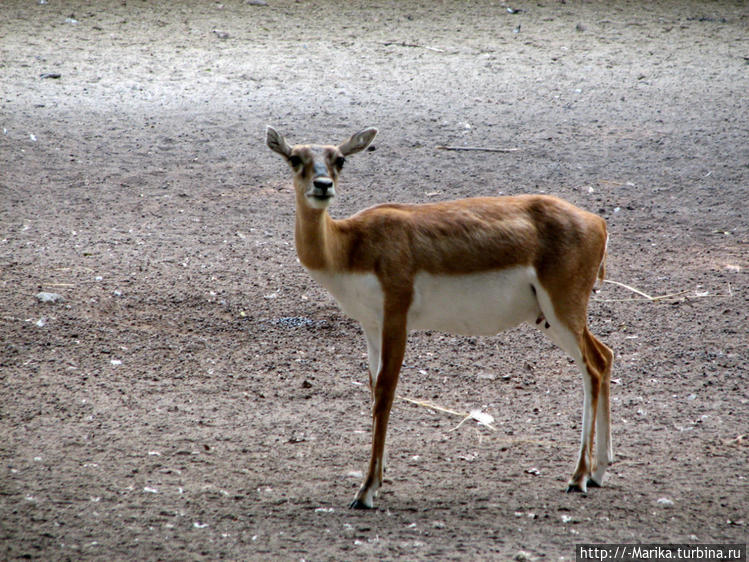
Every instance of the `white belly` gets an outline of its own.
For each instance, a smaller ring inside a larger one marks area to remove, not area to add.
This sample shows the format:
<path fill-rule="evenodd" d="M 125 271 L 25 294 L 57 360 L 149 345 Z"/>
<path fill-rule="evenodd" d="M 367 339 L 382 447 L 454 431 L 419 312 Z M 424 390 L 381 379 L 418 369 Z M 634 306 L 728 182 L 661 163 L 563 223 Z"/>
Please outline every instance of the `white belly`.
<path fill-rule="evenodd" d="M 408 314 L 408 328 L 415 330 L 434 330 L 466 335 L 492 335 L 526 321 L 533 321 L 541 311 L 530 284 L 538 284 L 534 269 L 530 267 L 519 267 L 510 269 L 465 275 L 434 275 L 426 273 L 417 274 L 414 281 L 414 294 Z M 331 274 L 309 269 L 310 275 L 330 292 L 347 315 L 363 324 L 365 328 L 378 328 L 382 326 L 383 316 L 384 293 L 377 277 L 370 273 Z"/>
<path fill-rule="evenodd" d="M 538 315 L 540 309 L 530 284 L 537 283 L 534 269 L 530 267 L 519 267 L 502 270 L 466 275 L 433 275 L 425 273 L 418 273 L 414 282 L 414 294 L 408 317 L 409 329 L 442 331 L 464 335 L 492 335 L 527 321 L 533 321 Z"/>

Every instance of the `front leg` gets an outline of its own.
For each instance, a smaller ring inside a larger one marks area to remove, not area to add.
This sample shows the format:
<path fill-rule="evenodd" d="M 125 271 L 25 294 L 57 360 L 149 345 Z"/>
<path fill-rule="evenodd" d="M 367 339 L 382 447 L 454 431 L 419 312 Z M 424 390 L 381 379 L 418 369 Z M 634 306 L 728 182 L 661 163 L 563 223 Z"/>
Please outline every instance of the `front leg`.
<path fill-rule="evenodd" d="M 407 330 L 406 323 L 406 311 L 395 310 L 388 313 L 386 311 L 381 338 L 381 349 L 379 355 L 379 370 L 376 375 L 371 377 L 373 402 L 372 411 L 372 451 L 368 473 L 363 483 L 350 507 L 362 509 L 372 508 L 374 496 L 382 483 L 383 477 L 385 440 L 389 416 L 405 351 Z M 370 339 L 367 333 L 369 344 Z"/>
<path fill-rule="evenodd" d="M 374 385 L 380 369 L 381 353 L 381 344 L 382 326 L 367 326 L 361 325 L 364 331 L 367 345 L 369 380 L 369 386 L 372 397 L 374 396 Z"/>

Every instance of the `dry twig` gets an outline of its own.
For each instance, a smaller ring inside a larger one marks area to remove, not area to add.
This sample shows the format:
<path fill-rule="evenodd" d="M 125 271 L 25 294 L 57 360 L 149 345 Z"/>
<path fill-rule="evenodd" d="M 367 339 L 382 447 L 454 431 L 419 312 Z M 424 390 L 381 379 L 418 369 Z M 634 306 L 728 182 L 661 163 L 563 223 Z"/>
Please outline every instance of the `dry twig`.
<path fill-rule="evenodd" d="M 723 441 L 725 445 L 732 446 L 739 446 L 748 444 L 746 440 L 748 434 L 743 434 L 731 439 L 727 439 Z"/>
<path fill-rule="evenodd" d="M 397 398 L 415 405 L 424 407 L 432 410 L 462 417 L 463 418 L 457 426 L 449 431 L 455 431 L 469 419 L 474 419 L 480 424 L 496 432 L 498 430 L 488 422 L 478 410 L 474 410 L 469 413 L 461 412 L 442 407 L 429 402 L 421 401 L 398 395 Z M 520 438 L 500 438 L 497 442 L 511 445 L 520 444 L 528 444 L 542 446 L 554 446 L 552 442 L 519 437 Z M 487 414 L 487 418 L 492 418 Z"/>
<path fill-rule="evenodd" d="M 605 278 L 604 283 L 608 283 L 616 285 L 622 287 L 631 291 L 649 300 L 653 300 L 653 297 L 639 290 L 620 282 L 614 281 Z"/>
<path fill-rule="evenodd" d="M 446 51 L 443 49 L 417 44 L 404 42 L 391 41 L 381 43 L 386 46 L 397 46 L 413 48 L 421 48 L 436 52 L 443 53 Z"/>
<path fill-rule="evenodd" d="M 420 401 L 406 397 L 400 396 L 396 396 L 400 399 L 413 404 L 431 409 L 437 411 L 463 417 L 469 416 L 468 413 L 459 412 L 452 410 L 436 405 L 432 404 L 428 402 Z"/>
<path fill-rule="evenodd" d="M 490 415 L 481 413 L 480 411 L 476 410 L 466 413 L 448 409 L 428 402 L 424 402 L 401 396 L 396 396 L 400 399 L 413 404 L 437 411 L 453 415 L 463 417 L 462 421 L 454 428 L 449 431 L 455 431 L 469 419 L 475 419 L 479 424 L 487 427 L 493 431 L 497 431 L 497 429 L 490 424 L 494 420 Z"/>
<path fill-rule="evenodd" d="M 637 298 L 627 299 L 592 299 L 598 302 L 655 302 L 687 295 L 692 291 L 687 290 L 656 296 L 652 296 L 640 290 L 620 282 L 607 279 L 603 282 L 619 286 L 643 297 L 642 299 Z M 723 296 L 725 295 L 694 294 L 691 298 L 701 298 Z M 733 295 L 729 284 L 729 297 L 733 296 Z"/>
<path fill-rule="evenodd" d="M 452 151 L 480 151 L 485 152 L 506 153 L 515 152 L 521 150 L 518 148 L 509 148 L 487 147 L 465 146 L 453 146 L 437 145 L 436 149 Z"/>

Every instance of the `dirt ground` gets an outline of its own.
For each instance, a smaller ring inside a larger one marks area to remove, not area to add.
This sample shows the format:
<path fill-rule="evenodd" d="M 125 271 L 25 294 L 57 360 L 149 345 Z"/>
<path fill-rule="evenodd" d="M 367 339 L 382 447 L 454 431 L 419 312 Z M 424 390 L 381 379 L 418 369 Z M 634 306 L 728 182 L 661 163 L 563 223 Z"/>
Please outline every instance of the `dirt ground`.
<path fill-rule="evenodd" d="M 747 246 L 749 238 L 749 7 L 743 2 L 440 1 L 436 2 L 290 1 L 9 1 L 2 1 L 0 36 L 0 559 L 72 559 L 572 559 L 576 542 L 748 542 L 749 417 Z M 563 493 L 578 451 L 583 386 L 574 364 L 530 326 L 485 339 L 419 332 L 411 335 L 398 395 L 461 412 L 480 409 L 494 417 L 497 431 L 399 398 L 390 417 L 388 477 L 372 512 L 348 510 L 368 460 L 370 438 L 366 351 L 361 330 L 298 265 L 293 244 L 293 199 L 287 166 L 263 144 L 265 124 L 273 124 L 293 142 L 338 142 L 365 125 L 379 127 L 375 150 L 350 158 L 332 214 L 339 217 L 382 201 L 425 202 L 470 196 L 538 192 L 556 194 L 607 218 L 610 232 L 608 278 L 662 299 L 653 302 L 613 283 L 592 297 L 589 314 L 592 331 L 614 349 L 613 430 L 616 458 L 604 487 L 584 495 Z M 461 152 L 436 149 L 438 145 L 514 148 L 513 152 Z M 41 304 L 35 294 L 57 292 L 64 300 Z"/>

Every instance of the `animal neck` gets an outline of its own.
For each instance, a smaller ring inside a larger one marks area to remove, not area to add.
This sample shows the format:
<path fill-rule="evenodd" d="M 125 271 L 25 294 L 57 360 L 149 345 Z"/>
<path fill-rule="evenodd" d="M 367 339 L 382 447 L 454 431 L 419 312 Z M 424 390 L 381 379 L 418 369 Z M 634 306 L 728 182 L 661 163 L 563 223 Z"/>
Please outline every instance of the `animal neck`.
<path fill-rule="evenodd" d="M 305 201 L 298 199 L 305 197 L 298 194 L 297 198 L 295 228 L 295 242 L 298 256 L 302 265 L 308 269 L 320 270 L 331 268 L 331 261 L 330 246 L 335 235 L 333 220 L 329 215 L 327 210 L 310 208 Z"/>

